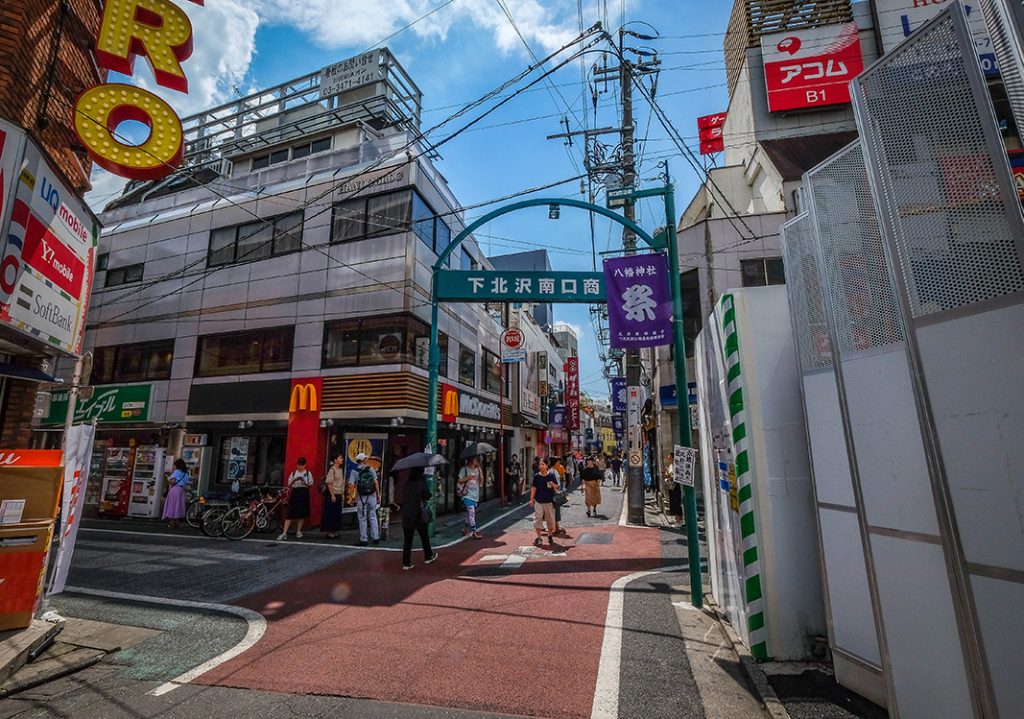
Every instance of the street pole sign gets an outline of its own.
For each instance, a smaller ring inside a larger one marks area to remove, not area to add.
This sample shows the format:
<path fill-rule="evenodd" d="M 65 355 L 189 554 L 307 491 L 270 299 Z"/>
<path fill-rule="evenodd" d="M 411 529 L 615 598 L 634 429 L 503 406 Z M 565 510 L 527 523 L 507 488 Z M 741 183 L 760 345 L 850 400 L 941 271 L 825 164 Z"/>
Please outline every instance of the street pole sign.
<path fill-rule="evenodd" d="M 500 339 L 501 353 L 501 361 L 504 363 L 516 363 L 525 361 L 526 357 L 526 346 L 524 333 L 519 328 L 510 328 L 503 332 Z"/>
<path fill-rule="evenodd" d="M 605 303 L 604 273 L 595 272 L 498 271 L 476 271 L 438 270 L 437 275 L 437 300 L 446 301 L 573 303 Z"/>
<path fill-rule="evenodd" d="M 696 449 L 678 445 L 674 445 L 674 481 L 681 485 L 692 488 L 694 485 Z"/>
<path fill-rule="evenodd" d="M 612 209 L 625 206 L 627 202 L 634 200 L 634 186 L 628 186 L 606 191 L 606 206 Z"/>

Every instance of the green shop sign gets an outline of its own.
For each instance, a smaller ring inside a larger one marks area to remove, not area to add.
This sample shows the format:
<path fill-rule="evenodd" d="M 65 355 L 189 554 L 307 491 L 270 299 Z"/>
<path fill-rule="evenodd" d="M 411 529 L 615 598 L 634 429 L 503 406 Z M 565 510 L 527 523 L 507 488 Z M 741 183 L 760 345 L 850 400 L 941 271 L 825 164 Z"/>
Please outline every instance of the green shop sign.
<path fill-rule="evenodd" d="M 120 386 L 98 386 L 90 400 L 78 400 L 73 423 L 88 423 L 94 420 L 101 424 L 139 422 L 147 421 L 151 400 L 151 384 Z M 68 390 L 63 390 L 52 393 L 49 415 L 40 422 L 45 425 L 60 425 L 65 422 L 68 406 Z"/>
<path fill-rule="evenodd" d="M 437 274 L 437 296 L 438 300 L 569 303 L 603 303 L 605 299 L 604 275 L 599 272 L 492 271 L 441 270 Z"/>

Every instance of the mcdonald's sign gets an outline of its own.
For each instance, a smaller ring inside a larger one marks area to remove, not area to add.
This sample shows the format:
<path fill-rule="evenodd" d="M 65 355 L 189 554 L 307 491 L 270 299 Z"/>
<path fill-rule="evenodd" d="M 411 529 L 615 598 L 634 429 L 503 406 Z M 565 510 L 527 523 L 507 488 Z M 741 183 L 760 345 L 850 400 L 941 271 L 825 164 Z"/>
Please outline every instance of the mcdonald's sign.
<path fill-rule="evenodd" d="M 459 414 L 459 395 L 458 391 L 454 386 L 447 384 L 441 384 L 441 400 L 440 404 L 442 421 L 452 423 L 457 421 Z"/>
<path fill-rule="evenodd" d="M 299 411 L 319 412 L 317 387 L 312 383 L 295 383 L 292 388 L 289 407 L 289 413 L 293 414 Z"/>

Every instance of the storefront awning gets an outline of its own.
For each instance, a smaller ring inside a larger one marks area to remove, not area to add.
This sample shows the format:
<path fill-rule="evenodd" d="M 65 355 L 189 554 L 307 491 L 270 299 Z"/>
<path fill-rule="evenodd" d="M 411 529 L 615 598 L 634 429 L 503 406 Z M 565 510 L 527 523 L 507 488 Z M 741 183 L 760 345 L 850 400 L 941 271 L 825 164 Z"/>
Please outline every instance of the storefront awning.
<path fill-rule="evenodd" d="M 9 377 L 37 382 L 56 383 L 62 384 L 63 380 L 46 373 L 37 368 L 18 365 L 10 363 L 0 363 L 0 376 Z"/>

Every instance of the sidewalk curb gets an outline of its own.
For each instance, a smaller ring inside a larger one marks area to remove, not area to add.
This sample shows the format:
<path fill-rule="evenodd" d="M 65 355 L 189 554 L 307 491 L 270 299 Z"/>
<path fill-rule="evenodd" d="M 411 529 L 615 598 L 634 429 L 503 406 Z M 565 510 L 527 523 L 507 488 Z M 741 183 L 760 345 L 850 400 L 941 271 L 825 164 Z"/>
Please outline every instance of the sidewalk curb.
<path fill-rule="evenodd" d="M 108 653 L 102 650 L 93 650 L 97 652 L 91 656 L 84 657 L 51 672 L 37 676 L 30 680 L 22 682 L 15 682 L 5 687 L 0 687 L 0 699 L 4 699 L 17 694 L 81 671 L 101 661 Z"/>
<path fill-rule="evenodd" d="M 732 626 L 726 619 L 721 609 L 710 595 L 705 595 L 705 606 L 715 617 L 732 645 L 734 651 L 737 655 L 745 673 L 750 681 L 761 702 L 771 719 L 793 719 L 778 697 L 758 663 L 740 639 Z"/>

